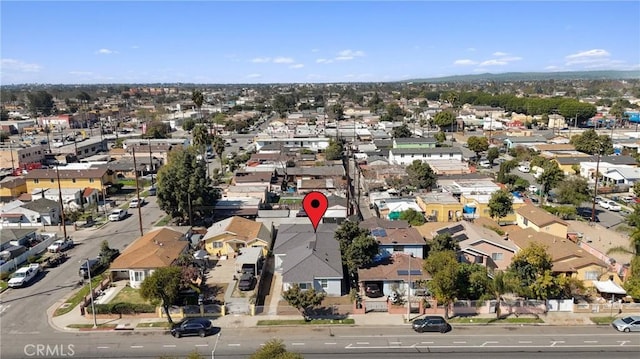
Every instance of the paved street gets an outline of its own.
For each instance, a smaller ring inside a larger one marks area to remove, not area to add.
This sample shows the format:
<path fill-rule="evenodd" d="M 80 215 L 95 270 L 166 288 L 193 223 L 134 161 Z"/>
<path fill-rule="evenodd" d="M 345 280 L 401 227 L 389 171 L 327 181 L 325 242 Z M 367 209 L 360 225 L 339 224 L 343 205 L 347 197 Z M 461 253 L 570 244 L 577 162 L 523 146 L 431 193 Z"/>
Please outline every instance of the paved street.
<path fill-rule="evenodd" d="M 608 356 L 618 358 L 630 358 L 638 354 L 640 347 L 640 337 L 636 334 L 616 333 L 609 327 L 546 327 L 542 326 L 508 327 L 455 326 L 452 332 L 446 334 L 434 333 L 419 334 L 414 332 L 408 327 L 369 327 L 364 332 L 362 327 L 337 327 L 327 328 L 285 327 L 222 329 L 219 337 L 213 335 L 206 338 L 191 337 L 177 339 L 161 332 L 130 332 L 78 333 L 70 334 L 64 333 L 28 335 L 3 337 L 3 341 L 10 339 L 12 346 L 3 345 L 2 358 L 6 359 L 25 357 L 25 351 L 33 350 L 31 346 L 39 344 L 66 350 L 73 349 L 75 356 L 85 358 L 157 358 L 162 355 L 184 356 L 195 350 L 207 357 L 215 349 L 215 358 L 245 358 L 263 343 L 272 338 L 283 339 L 289 350 L 302 353 L 306 358 L 367 357 L 387 358 L 391 355 L 416 356 L 428 353 L 458 353 L 451 358 L 461 358 L 460 353 L 487 355 L 506 353 L 525 353 L 527 357 L 536 352 L 545 352 L 553 355 L 583 353 L 580 357 L 591 358 L 590 353 L 606 351 Z"/>
<path fill-rule="evenodd" d="M 70 295 L 76 290 L 79 279 L 78 271 L 81 261 L 87 258 L 94 258 L 98 255 L 101 242 L 106 239 L 112 248 L 123 249 L 140 235 L 137 209 L 130 209 L 128 217 L 121 222 L 111 222 L 98 229 L 90 229 L 68 232 L 76 244 L 74 248 L 69 251 L 69 259 L 58 267 L 49 269 L 32 284 L 24 288 L 8 289 L 0 295 L 0 327 L 4 343 L 7 334 L 14 334 L 18 335 L 48 333 L 52 331 L 48 324 L 46 310 L 57 303 L 63 303 L 66 296 Z M 148 203 L 141 208 L 144 231 L 151 229 L 151 225 L 163 217 L 163 213 L 157 206 L 155 197 L 148 197 Z M 8 346 L 3 345 L 3 350 Z"/>

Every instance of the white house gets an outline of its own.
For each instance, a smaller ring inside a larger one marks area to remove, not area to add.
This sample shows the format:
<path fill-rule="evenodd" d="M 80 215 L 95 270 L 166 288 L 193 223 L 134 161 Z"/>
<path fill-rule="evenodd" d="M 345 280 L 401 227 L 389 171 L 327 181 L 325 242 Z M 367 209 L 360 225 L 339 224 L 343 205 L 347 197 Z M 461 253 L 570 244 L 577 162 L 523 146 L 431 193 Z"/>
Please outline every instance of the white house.
<path fill-rule="evenodd" d="M 419 160 L 428 163 L 432 161 L 447 160 L 455 160 L 462 161 L 462 152 L 460 149 L 451 147 L 439 147 L 437 148 L 393 148 L 389 150 L 389 161 L 393 164 L 408 165 L 414 162 L 412 161 Z"/>

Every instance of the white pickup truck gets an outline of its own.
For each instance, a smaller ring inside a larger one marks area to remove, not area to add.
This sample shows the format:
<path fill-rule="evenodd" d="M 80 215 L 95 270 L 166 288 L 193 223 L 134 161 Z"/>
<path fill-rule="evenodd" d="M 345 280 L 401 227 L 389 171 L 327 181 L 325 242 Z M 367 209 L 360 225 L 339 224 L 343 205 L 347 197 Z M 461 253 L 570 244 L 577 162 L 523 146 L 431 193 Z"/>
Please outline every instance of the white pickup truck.
<path fill-rule="evenodd" d="M 13 288 L 17 287 L 21 287 L 26 285 L 32 281 L 41 271 L 40 264 L 30 264 L 29 266 L 20 268 L 11 276 L 8 282 L 8 286 Z"/>

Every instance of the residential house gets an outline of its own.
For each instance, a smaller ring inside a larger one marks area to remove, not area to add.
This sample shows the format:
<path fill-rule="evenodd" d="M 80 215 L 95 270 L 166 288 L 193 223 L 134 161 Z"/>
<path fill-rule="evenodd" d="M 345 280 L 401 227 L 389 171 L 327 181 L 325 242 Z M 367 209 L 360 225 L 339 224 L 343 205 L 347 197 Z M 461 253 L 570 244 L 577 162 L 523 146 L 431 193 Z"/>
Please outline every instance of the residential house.
<path fill-rule="evenodd" d="M 382 291 L 383 295 L 389 296 L 396 290 L 400 293 L 409 293 L 412 295 L 416 295 L 416 282 L 425 282 L 431 280 L 431 275 L 423 269 L 423 258 L 409 255 L 405 253 L 398 252 L 380 262 L 358 269 L 358 275 L 360 291 L 363 298 L 365 285 L 373 284 L 377 284 Z"/>
<path fill-rule="evenodd" d="M 17 198 L 20 195 L 27 192 L 27 188 L 26 181 L 23 177 L 6 177 L 0 181 L 0 201 L 5 201 Z"/>
<path fill-rule="evenodd" d="M 552 257 L 552 271 L 556 274 L 562 274 L 582 281 L 585 286 L 590 287 L 594 286 L 594 281 L 607 280 L 613 278 L 614 282 L 621 283 L 619 276 L 610 268 L 608 264 L 599 259 L 565 237 L 558 237 L 548 233 L 538 232 L 532 228 L 528 228 L 520 231 L 516 231 L 510 234 L 509 239 L 515 243 L 519 250 L 525 249 L 532 243 L 540 244 L 546 247 L 546 251 Z"/>
<path fill-rule="evenodd" d="M 370 230 L 371 234 L 376 240 L 378 242 L 380 254 L 378 258 L 385 258 L 399 252 L 411 255 L 418 258 L 424 258 L 425 252 L 425 245 L 426 243 L 419 231 L 412 227 L 406 228 L 387 228 L 377 227 Z"/>
<path fill-rule="evenodd" d="M 518 146 L 529 147 L 541 144 L 547 143 L 547 139 L 542 136 L 509 136 L 504 139 L 505 146 L 509 149 L 514 148 Z"/>
<path fill-rule="evenodd" d="M 347 217 L 347 207 L 348 203 L 346 198 L 338 196 L 332 195 L 327 196 L 328 202 L 328 207 L 322 219 L 322 223 L 334 223 L 341 224 Z"/>
<path fill-rule="evenodd" d="M 267 192 L 271 190 L 271 184 L 273 180 L 273 172 L 251 172 L 237 171 L 234 175 L 232 182 L 233 185 L 238 186 L 248 186 L 252 187 L 261 186 L 266 187 Z"/>
<path fill-rule="evenodd" d="M 540 208 L 529 204 L 528 204 L 516 210 L 515 209 L 517 225 L 522 228 L 531 228 L 537 232 L 548 233 L 560 238 L 566 238 L 568 230 L 568 223 Z"/>
<path fill-rule="evenodd" d="M 614 185 L 627 185 L 632 186 L 640 180 L 640 168 L 634 167 L 631 168 L 625 167 L 621 168 L 614 168 L 602 173 L 603 183 Z"/>
<path fill-rule="evenodd" d="M 115 279 L 128 279 L 130 287 L 138 289 L 147 276 L 148 278 L 155 270 L 173 265 L 182 254 L 187 252 L 189 245 L 188 237 L 182 232 L 167 228 L 161 228 L 156 230 L 149 232 L 133 241 L 112 263 L 109 269 Z"/>
<path fill-rule="evenodd" d="M 428 221 L 437 222 L 447 222 L 456 221 L 462 218 L 462 208 L 463 206 L 460 202 L 452 193 L 442 192 L 433 192 L 429 193 L 416 195 L 416 202 L 424 213 Z"/>
<path fill-rule="evenodd" d="M 45 198 L 39 198 L 24 204 L 20 207 L 34 213 L 29 215 L 30 222 L 35 224 L 50 225 L 58 225 L 60 222 L 60 204 L 56 201 Z"/>
<path fill-rule="evenodd" d="M 397 149 L 403 148 L 407 149 L 410 148 L 414 149 L 421 148 L 436 148 L 437 143 L 436 139 L 432 137 L 420 138 L 413 138 L 393 138 L 393 148 L 399 148 Z"/>
<path fill-rule="evenodd" d="M 212 224 L 208 229 L 206 233 L 203 237 L 204 247 L 211 257 L 224 258 L 228 258 L 235 257 L 242 248 L 253 247 L 261 247 L 265 257 L 271 246 L 272 235 L 270 231 L 262 222 L 258 222 L 237 216 L 234 216 Z"/>
<path fill-rule="evenodd" d="M 0 251 L 3 251 L 8 248 L 12 246 L 20 246 L 27 247 L 29 244 L 29 242 L 37 238 L 37 230 L 30 228 L 0 228 Z"/>
<path fill-rule="evenodd" d="M 339 243 L 334 237 L 337 229 L 337 224 L 323 224 L 319 225 L 316 232 L 310 224 L 280 224 L 273 250 L 275 262 L 275 269 L 282 274 L 283 290 L 288 290 L 293 284 L 297 284 L 304 290 L 313 288 L 317 291 L 323 292 L 330 296 L 342 296 L 346 290 L 344 282 L 344 276 Z"/>
<path fill-rule="evenodd" d="M 35 169 L 24 175 L 27 186 L 27 192 L 31 192 L 35 189 L 45 188 L 58 189 L 58 175 L 60 179 L 59 188 L 75 189 L 94 188 L 101 190 L 113 183 L 113 172 L 102 166 L 98 167 L 92 167 L 84 169 L 73 169 L 59 168 L 59 170 L 53 169 Z"/>
<path fill-rule="evenodd" d="M 267 195 L 268 191 L 266 186 L 261 185 L 259 186 L 230 186 L 225 190 L 224 195 L 226 197 L 248 197 L 259 198 L 263 204 L 267 202 Z"/>
<path fill-rule="evenodd" d="M 386 198 L 388 199 L 379 200 L 374 203 L 380 217 L 384 219 L 395 220 L 399 219 L 402 212 L 412 209 L 419 213 L 423 213 L 421 208 L 416 202 L 414 198 Z"/>
<path fill-rule="evenodd" d="M 79 160 L 89 157 L 108 150 L 107 145 L 107 139 L 90 138 L 83 141 L 65 141 L 61 146 L 51 146 L 51 153 L 55 155 L 69 155 Z"/>
<path fill-rule="evenodd" d="M 480 217 L 490 217 L 490 211 L 488 205 L 492 194 L 502 188 L 489 179 L 477 178 L 479 179 L 461 179 L 452 179 L 439 181 L 439 185 L 443 192 L 447 192 L 460 197 L 460 202 L 462 206 L 462 218 L 472 219 Z M 513 208 L 514 210 L 524 205 L 522 198 L 513 195 Z M 511 213 L 499 220 L 504 223 L 510 223 L 516 221 L 515 213 Z"/>
<path fill-rule="evenodd" d="M 40 164 L 44 160 L 47 147 L 43 145 L 32 145 L 30 146 L 18 144 L 8 144 L 2 143 L 0 146 L 0 168 L 12 168 L 10 169 L 24 168 L 28 165 L 36 163 Z"/>
<path fill-rule="evenodd" d="M 221 219 L 236 216 L 240 216 L 249 219 L 256 219 L 258 212 L 262 205 L 261 199 L 252 197 L 225 197 L 216 201 L 214 205 L 214 218 Z"/>
<path fill-rule="evenodd" d="M 389 159 L 390 163 L 394 164 L 407 165 L 412 164 L 416 159 L 426 163 L 436 163 L 441 160 L 453 160 L 462 161 L 462 152 L 460 149 L 453 147 L 439 147 L 435 148 L 393 148 L 389 150 Z"/>

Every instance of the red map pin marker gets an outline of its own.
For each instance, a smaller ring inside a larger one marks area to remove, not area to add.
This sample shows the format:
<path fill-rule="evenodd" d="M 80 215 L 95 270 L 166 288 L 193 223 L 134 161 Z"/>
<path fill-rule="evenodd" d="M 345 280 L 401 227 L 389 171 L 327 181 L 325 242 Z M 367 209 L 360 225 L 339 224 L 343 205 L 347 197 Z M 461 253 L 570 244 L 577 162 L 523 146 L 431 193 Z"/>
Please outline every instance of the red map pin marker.
<path fill-rule="evenodd" d="M 305 196 L 302 202 L 303 207 L 313 226 L 315 232 L 318 226 L 328 207 L 328 200 L 326 196 L 320 192 L 314 191 L 305 195 Z"/>

